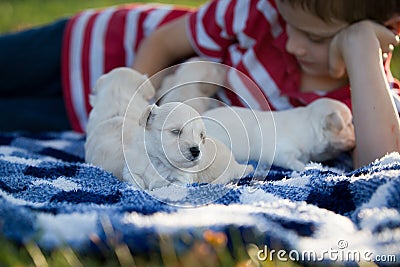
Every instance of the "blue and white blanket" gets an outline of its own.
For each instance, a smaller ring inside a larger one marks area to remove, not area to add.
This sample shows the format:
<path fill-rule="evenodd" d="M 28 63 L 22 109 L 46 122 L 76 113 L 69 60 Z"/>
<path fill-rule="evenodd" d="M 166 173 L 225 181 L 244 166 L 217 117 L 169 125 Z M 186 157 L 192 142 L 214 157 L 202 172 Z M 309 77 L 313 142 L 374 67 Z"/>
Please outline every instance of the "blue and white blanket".
<path fill-rule="evenodd" d="M 274 249 L 285 249 L 287 253 L 279 256 L 292 259 L 313 260 L 373 260 L 377 262 L 400 262 L 400 154 L 393 153 L 363 168 L 351 171 L 349 157 L 344 155 L 336 161 L 325 164 L 309 164 L 303 172 L 294 172 L 274 167 L 261 169 L 254 174 L 259 179 L 243 178 L 237 183 L 224 186 L 199 184 L 190 185 L 180 192 L 170 192 L 168 188 L 159 189 L 155 195 L 170 198 L 167 202 L 137 189 L 97 167 L 84 163 L 84 136 L 71 132 L 34 135 L 19 133 L 0 133 L 0 231 L 3 236 L 19 242 L 36 241 L 43 249 L 52 249 L 66 244 L 82 251 L 95 250 L 97 240 L 105 241 L 113 235 L 128 245 L 134 253 L 147 253 L 158 249 L 160 235 L 167 235 L 171 237 L 178 252 L 183 250 L 197 239 L 204 239 L 204 231 L 208 229 L 228 234 L 235 228 L 246 244 L 255 244 L 261 251 L 266 247 Z M 257 253 L 261 261 L 263 254 Z"/>

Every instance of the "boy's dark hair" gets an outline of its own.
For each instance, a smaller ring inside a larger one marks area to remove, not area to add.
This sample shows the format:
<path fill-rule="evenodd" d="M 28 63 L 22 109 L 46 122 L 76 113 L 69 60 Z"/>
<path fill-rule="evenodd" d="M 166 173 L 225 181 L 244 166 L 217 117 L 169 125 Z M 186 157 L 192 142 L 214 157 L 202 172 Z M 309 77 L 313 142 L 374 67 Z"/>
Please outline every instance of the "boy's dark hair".
<path fill-rule="evenodd" d="M 310 12 L 327 22 L 331 22 L 334 20 L 339 20 L 347 22 L 351 24 L 352 23 L 366 19 L 372 20 L 382 24 L 398 12 L 400 15 L 400 0 L 278 0 L 280 1 L 288 3 L 294 7 L 300 7 Z"/>

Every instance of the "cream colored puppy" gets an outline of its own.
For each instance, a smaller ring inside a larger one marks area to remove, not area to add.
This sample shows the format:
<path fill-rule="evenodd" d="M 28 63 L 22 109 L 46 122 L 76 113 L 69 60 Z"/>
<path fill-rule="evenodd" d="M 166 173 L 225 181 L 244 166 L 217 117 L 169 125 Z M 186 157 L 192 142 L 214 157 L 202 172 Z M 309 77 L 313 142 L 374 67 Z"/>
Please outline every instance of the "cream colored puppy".
<path fill-rule="evenodd" d="M 136 129 L 133 135 L 131 144 L 125 146 L 126 165 L 123 175 L 123 179 L 137 185 L 141 188 L 150 190 L 171 185 L 184 185 L 196 182 L 207 182 L 226 183 L 252 172 L 252 167 L 238 164 L 234 159 L 230 150 L 221 143 L 214 144 L 211 140 L 206 138 L 206 133 L 204 123 L 198 112 L 186 104 L 177 102 L 169 102 L 160 106 L 154 105 L 148 106 L 139 120 L 140 127 Z"/>
<path fill-rule="evenodd" d="M 169 103 L 158 107 L 149 104 L 149 99 L 154 96 L 154 89 L 145 76 L 129 68 L 117 68 L 101 77 L 97 82 L 93 93 L 90 97 L 90 101 L 93 107 L 89 117 L 85 147 L 85 161 L 91 163 L 111 172 L 119 178 L 132 182 L 132 178 L 127 170 L 123 151 L 127 150 L 128 166 L 132 168 L 139 185 L 144 189 L 151 189 L 167 185 L 172 182 L 182 184 L 193 182 L 216 182 L 225 183 L 249 173 L 251 169 L 237 163 L 234 159 L 230 150 L 221 144 L 217 145 L 218 150 L 216 154 L 205 135 L 205 127 L 199 113 L 189 106 L 181 103 Z"/>
<path fill-rule="evenodd" d="M 253 160 L 299 171 L 304 169 L 305 165 L 311 161 L 322 162 L 336 157 L 340 152 L 352 149 L 355 145 L 355 138 L 351 112 L 345 104 L 335 100 L 324 98 L 315 101 L 306 107 L 301 107 L 285 111 L 265 112 L 235 107 L 236 108 L 223 107 L 207 111 L 203 116 L 210 119 L 205 120 L 208 134 L 220 140 L 227 145 L 232 144 L 232 151 L 236 159 L 240 161 Z"/>
<path fill-rule="evenodd" d="M 129 112 L 125 119 L 130 122 L 131 126 L 135 128 L 143 111 L 149 105 L 149 99 L 153 98 L 155 94 L 155 90 L 151 84 L 147 81 L 147 77 L 130 68 L 121 67 L 123 68 L 117 68 L 108 73 L 103 75 L 98 79 L 93 92 L 90 96 L 90 103 L 92 107 L 86 129 L 85 156 L 85 161 L 101 167 L 122 179 L 122 171 L 124 167 L 124 161 L 122 141 L 122 130 L 124 122 L 124 114 L 131 100 Z M 127 132 L 130 129 L 126 128 Z M 130 140 L 125 141 L 130 142 Z"/>
<path fill-rule="evenodd" d="M 212 96 L 218 91 L 219 87 L 225 83 L 225 67 L 217 63 L 211 62 L 198 57 L 195 57 L 178 66 L 175 72 L 169 75 L 164 78 L 160 87 L 156 94 L 156 99 L 159 99 L 158 103 L 161 104 L 169 102 L 184 102 L 197 110 L 200 114 L 209 109 L 215 107 L 216 102 L 209 98 Z"/>
<path fill-rule="evenodd" d="M 97 81 L 93 91 L 89 98 L 92 108 L 86 129 L 88 133 L 101 122 L 117 116 L 124 116 L 129 103 L 131 100 L 130 118 L 134 117 L 138 120 L 143 111 L 149 103 L 149 100 L 155 96 L 155 89 L 145 75 L 143 75 L 133 69 L 125 67 L 119 67 L 101 76 Z"/>

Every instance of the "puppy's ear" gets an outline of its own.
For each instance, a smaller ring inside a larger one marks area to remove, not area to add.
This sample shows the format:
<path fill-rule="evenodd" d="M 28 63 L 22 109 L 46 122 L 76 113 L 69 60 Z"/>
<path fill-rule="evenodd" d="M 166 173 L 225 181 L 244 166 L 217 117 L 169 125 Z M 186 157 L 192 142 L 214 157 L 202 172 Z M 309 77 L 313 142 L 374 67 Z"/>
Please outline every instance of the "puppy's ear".
<path fill-rule="evenodd" d="M 339 132 L 343 129 L 344 125 L 344 124 L 343 120 L 339 111 L 334 111 L 326 116 L 324 120 L 323 129 L 326 130 L 333 132 Z"/>
<path fill-rule="evenodd" d="M 145 127 L 149 126 L 152 122 L 154 118 L 155 114 L 155 112 L 154 112 L 157 107 L 158 106 L 154 104 L 152 105 L 148 105 L 142 114 L 139 120 L 139 125 L 143 127 Z"/>

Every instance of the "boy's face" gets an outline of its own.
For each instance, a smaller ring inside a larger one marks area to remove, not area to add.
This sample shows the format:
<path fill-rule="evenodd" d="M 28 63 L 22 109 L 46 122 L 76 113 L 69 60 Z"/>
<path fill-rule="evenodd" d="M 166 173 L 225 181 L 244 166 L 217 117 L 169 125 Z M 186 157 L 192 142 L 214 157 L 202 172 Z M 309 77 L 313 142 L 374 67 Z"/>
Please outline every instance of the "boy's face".
<path fill-rule="evenodd" d="M 344 28 L 348 26 L 348 23 L 339 21 L 328 23 L 324 21 L 315 15 L 302 9 L 301 7 L 293 7 L 289 4 L 280 0 L 276 1 L 276 2 L 281 15 L 287 23 L 287 30 L 288 40 L 286 46 L 287 51 L 295 56 L 303 72 L 312 75 L 322 76 L 329 75 L 329 45 L 335 34 Z"/>

